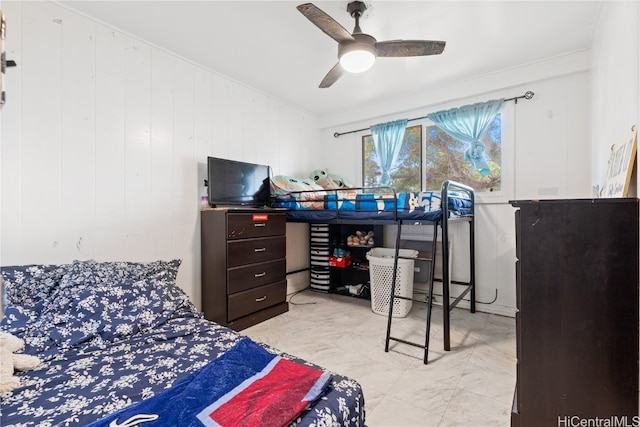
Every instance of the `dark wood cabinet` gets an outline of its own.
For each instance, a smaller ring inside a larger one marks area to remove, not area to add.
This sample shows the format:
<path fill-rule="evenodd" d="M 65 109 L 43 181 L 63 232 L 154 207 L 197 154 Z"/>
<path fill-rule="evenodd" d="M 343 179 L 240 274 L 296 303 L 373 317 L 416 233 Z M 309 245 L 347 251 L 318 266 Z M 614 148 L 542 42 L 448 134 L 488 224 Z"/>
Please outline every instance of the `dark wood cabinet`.
<path fill-rule="evenodd" d="M 278 211 L 245 209 L 205 209 L 201 213 L 202 299 L 204 315 L 208 319 L 237 330 L 243 329 L 287 311 L 289 306 L 286 300 L 286 214 Z"/>
<path fill-rule="evenodd" d="M 527 200 L 510 202 L 516 209 L 516 287 L 517 381 L 511 420 L 511 426 L 532 426 L 587 425 L 588 420 L 615 420 L 613 425 L 636 425 L 638 413 L 639 296 L 638 285 L 639 228 L 638 199 Z"/>

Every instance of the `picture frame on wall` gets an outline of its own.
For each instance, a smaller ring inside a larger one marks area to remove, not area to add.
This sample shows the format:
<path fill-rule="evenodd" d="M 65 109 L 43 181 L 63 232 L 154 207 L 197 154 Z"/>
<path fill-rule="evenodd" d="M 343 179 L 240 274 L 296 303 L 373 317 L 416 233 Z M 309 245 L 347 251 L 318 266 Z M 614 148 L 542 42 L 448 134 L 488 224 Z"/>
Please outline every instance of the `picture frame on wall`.
<path fill-rule="evenodd" d="M 605 198 L 628 197 L 631 183 L 631 178 L 636 167 L 637 147 L 637 133 L 636 126 L 633 125 L 629 133 L 619 143 L 612 145 L 610 156 L 608 162 L 606 179 L 599 197 Z"/>

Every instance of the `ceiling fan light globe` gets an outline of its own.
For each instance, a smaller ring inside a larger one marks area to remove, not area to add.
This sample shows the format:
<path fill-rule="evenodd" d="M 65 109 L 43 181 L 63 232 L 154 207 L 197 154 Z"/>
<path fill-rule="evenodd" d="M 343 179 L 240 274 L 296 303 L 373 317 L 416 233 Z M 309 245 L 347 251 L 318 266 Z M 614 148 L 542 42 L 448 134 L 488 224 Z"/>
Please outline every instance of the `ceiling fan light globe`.
<path fill-rule="evenodd" d="M 375 53 L 370 50 L 372 49 L 366 49 L 355 47 L 351 49 L 345 49 L 340 56 L 340 63 L 345 71 L 353 73 L 361 73 L 371 68 L 375 61 L 376 57 Z"/>

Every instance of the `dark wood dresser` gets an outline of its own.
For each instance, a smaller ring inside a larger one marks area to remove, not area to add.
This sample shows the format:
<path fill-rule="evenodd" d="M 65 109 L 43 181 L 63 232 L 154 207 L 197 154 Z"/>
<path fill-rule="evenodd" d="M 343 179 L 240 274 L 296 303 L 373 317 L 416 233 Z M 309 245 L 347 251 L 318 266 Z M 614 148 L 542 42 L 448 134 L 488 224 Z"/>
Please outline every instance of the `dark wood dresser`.
<path fill-rule="evenodd" d="M 206 209 L 201 212 L 202 307 L 206 318 L 238 331 L 287 311 L 286 290 L 286 213 L 272 210 L 238 209 Z"/>
<path fill-rule="evenodd" d="M 516 302 L 517 382 L 510 425 L 524 427 L 590 425 L 606 425 L 636 425 L 638 413 L 639 297 L 638 285 L 639 227 L 638 199 L 632 198 L 619 199 L 529 200 L 511 202 L 516 209 Z"/>

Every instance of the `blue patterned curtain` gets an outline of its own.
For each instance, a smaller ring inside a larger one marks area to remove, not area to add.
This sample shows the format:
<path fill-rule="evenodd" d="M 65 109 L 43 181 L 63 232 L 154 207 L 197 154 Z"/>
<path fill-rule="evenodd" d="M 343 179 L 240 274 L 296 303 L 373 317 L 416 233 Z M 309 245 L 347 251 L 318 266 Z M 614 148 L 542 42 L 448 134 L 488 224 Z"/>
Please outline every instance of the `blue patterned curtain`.
<path fill-rule="evenodd" d="M 390 181 L 390 172 L 397 160 L 402 144 L 408 119 L 403 119 L 392 122 L 377 124 L 370 127 L 372 134 L 374 147 L 376 151 L 378 160 L 378 164 L 381 170 L 381 176 L 379 184 L 383 186 L 388 185 Z"/>
<path fill-rule="evenodd" d="M 471 144 L 465 153 L 465 160 L 470 162 L 474 168 L 484 177 L 490 172 L 484 145 L 480 140 L 499 111 L 504 102 L 504 98 L 480 103 L 474 104 L 428 114 L 427 117 L 432 121 L 443 131 L 452 137 L 460 141 Z"/>

